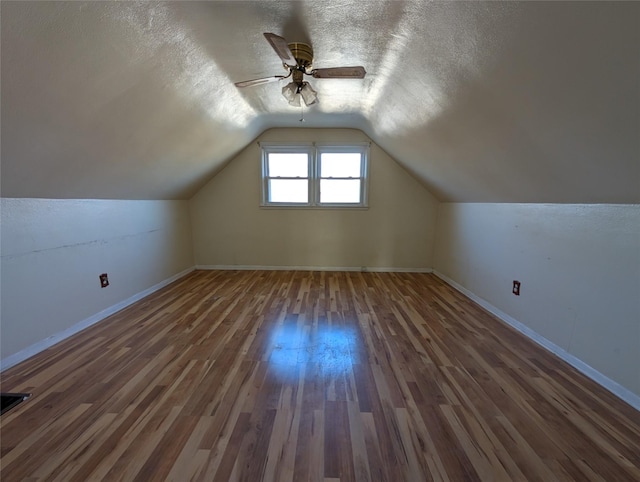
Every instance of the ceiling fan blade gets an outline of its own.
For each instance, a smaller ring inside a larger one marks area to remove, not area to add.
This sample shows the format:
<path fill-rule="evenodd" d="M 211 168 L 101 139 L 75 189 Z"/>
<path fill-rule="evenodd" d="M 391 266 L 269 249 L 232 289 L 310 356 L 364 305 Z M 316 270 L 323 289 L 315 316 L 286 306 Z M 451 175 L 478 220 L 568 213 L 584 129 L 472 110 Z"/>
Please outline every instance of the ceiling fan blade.
<path fill-rule="evenodd" d="M 364 78 L 366 73 L 364 67 L 360 66 L 354 66 L 350 67 L 341 67 L 329 68 L 313 69 L 310 74 L 315 78 L 355 78 L 357 79 Z"/>
<path fill-rule="evenodd" d="M 280 58 L 282 62 L 289 66 L 294 67 L 298 64 L 290 49 L 287 42 L 284 38 L 272 33 L 265 33 L 263 34 L 274 50 Z"/>
<path fill-rule="evenodd" d="M 238 82 L 237 81 L 234 85 L 239 88 L 254 86 L 268 83 L 281 80 L 289 76 L 271 76 L 273 77 L 268 77 L 250 80 Z"/>

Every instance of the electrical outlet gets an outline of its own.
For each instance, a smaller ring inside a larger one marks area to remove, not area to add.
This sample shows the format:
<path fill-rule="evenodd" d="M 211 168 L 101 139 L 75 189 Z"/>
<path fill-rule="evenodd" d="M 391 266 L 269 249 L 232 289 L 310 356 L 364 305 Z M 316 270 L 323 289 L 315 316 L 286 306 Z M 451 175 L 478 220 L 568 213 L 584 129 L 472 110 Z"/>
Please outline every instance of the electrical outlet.
<path fill-rule="evenodd" d="M 521 284 L 519 281 L 515 280 L 513 282 L 513 286 L 512 291 L 514 295 L 519 296 L 520 294 L 520 290 Z"/>
<path fill-rule="evenodd" d="M 101 288 L 105 288 L 105 287 L 109 286 L 108 274 L 106 273 L 104 273 L 99 276 Z"/>

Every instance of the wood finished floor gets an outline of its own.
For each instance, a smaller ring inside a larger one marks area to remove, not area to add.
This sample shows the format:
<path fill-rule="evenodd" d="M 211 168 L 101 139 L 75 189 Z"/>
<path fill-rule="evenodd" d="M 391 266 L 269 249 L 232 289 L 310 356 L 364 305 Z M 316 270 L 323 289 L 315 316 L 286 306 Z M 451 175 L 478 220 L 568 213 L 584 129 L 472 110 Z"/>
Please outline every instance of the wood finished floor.
<path fill-rule="evenodd" d="M 2 374 L 2 391 L 33 392 L 31 399 L 1 417 L 0 479 L 5 482 L 27 480 L 86 481 L 90 480 L 323 481 L 506 481 L 517 480 L 640 481 L 640 413 L 618 399 L 497 320 L 433 275 L 387 273 L 198 271 Z"/>

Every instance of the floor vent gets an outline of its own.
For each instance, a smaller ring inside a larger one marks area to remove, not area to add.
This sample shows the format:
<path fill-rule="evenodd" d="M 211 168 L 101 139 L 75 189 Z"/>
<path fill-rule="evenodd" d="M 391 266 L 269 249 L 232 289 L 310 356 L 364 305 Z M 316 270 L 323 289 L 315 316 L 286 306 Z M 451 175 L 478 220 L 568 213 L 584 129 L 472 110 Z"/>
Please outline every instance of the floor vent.
<path fill-rule="evenodd" d="M 31 394 L 27 393 L 1 393 L 0 396 L 1 402 L 1 406 L 0 415 L 15 407 L 23 401 L 30 397 Z"/>

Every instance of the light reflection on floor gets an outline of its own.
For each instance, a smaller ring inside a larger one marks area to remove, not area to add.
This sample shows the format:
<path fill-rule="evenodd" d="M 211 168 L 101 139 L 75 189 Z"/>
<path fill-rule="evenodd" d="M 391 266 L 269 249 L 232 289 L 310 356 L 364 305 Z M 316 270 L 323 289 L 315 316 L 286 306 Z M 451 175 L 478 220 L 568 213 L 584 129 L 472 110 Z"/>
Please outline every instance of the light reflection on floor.
<path fill-rule="evenodd" d="M 271 353 L 268 359 L 270 368 L 274 373 L 284 376 L 291 374 L 293 368 L 307 365 L 319 367 L 325 377 L 331 377 L 338 376 L 352 370 L 352 364 L 361 362 L 357 348 L 363 342 L 359 339 L 359 332 L 356 324 L 350 325 L 339 324 L 329 325 L 304 325 L 296 323 L 286 323 L 277 326 L 271 340 Z"/>

